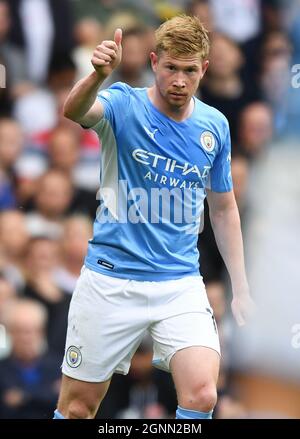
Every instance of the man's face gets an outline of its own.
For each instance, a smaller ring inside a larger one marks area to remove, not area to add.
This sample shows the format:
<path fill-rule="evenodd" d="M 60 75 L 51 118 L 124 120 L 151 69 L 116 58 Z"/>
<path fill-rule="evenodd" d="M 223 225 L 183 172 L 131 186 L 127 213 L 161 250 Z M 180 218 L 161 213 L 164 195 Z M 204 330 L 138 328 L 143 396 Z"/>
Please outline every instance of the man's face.
<path fill-rule="evenodd" d="M 198 54 L 191 55 L 183 57 L 174 57 L 163 51 L 159 56 L 152 52 L 151 57 L 152 68 L 155 74 L 157 86 L 161 95 L 168 105 L 174 108 L 178 108 L 186 106 L 189 102 L 191 98 L 195 93 L 204 74 L 208 66 L 209 60 L 203 61 Z"/>

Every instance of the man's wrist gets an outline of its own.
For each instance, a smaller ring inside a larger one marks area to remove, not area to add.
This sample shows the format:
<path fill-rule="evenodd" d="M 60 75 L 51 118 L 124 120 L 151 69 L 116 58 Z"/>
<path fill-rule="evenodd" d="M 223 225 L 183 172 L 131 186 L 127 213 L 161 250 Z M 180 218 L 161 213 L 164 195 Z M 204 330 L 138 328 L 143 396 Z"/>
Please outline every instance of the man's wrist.
<path fill-rule="evenodd" d="M 232 288 L 233 296 L 241 295 L 242 294 L 249 293 L 249 285 L 247 280 L 245 279 L 246 280 L 232 281 Z"/>
<path fill-rule="evenodd" d="M 100 85 L 104 82 L 104 80 L 110 75 L 105 75 L 104 73 L 94 70 L 91 74 L 92 77 L 94 81 Z"/>

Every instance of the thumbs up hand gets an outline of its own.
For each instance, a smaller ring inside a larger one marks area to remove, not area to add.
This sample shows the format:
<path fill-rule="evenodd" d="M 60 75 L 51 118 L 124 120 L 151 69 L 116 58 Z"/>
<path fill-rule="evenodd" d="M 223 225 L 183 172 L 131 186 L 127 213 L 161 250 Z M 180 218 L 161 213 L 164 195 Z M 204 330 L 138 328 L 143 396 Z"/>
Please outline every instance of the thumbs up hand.
<path fill-rule="evenodd" d="M 122 29 L 116 29 L 114 36 L 114 41 L 110 40 L 106 40 L 96 47 L 94 51 L 93 56 L 91 60 L 93 66 L 95 70 L 101 77 L 105 77 L 109 76 L 116 67 L 120 64 L 122 56 L 122 44 L 121 46 L 122 38 Z"/>

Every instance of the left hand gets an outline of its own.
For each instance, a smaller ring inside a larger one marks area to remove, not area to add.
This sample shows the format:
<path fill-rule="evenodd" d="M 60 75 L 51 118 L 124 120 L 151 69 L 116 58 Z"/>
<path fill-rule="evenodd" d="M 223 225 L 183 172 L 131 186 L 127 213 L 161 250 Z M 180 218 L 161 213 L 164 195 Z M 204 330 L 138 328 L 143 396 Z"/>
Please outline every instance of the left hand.
<path fill-rule="evenodd" d="M 232 312 L 234 317 L 236 321 L 239 326 L 244 326 L 253 313 L 255 308 L 255 305 L 252 299 L 248 290 L 244 290 L 233 295 L 233 299 L 231 305 Z"/>

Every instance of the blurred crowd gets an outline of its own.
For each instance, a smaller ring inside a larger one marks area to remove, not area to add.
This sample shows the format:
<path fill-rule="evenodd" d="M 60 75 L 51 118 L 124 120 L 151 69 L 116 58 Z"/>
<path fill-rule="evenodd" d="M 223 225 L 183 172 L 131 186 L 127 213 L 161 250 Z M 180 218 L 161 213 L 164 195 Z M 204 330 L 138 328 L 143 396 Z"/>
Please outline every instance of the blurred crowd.
<path fill-rule="evenodd" d="M 300 6 L 298 0 L 287 2 L 276 0 L 168 0 L 0 0 L 0 64 L 6 68 L 1 70 L 0 107 L 0 323 L 7 331 L 6 343 L 0 345 L 0 418 L 51 418 L 58 394 L 61 362 L 63 356 L 69 302 L 81 269 L 97 206 L 96 194 L 99 186 L 99 158 L 101 147 L 95 134 L 64 118 L 61 112 L 64 100 L 75 81 L 92 71 L 90 59 L 94 49 L 102 40 L 112 38 L 116 26 L 123 29 L 123 58 L 120 67 L 106 81 L 103 88 L 118 80 L 135 87 L 149 86 L 154 82 L 149 63 L 149 54 L 153 48 L 155 28 L 164 20 L 182 12 L 198 16 L 209 31 L 211 40 L 210 67 L 197 92 L 199 98 L 223 112 L 229 120 L 232 140 L 232 171 L 236 197 L 243 223 L 247 217 L 247 196 L 252 167 L 266 152 L 272 140 L 299 132 L 299 111 L 291 92 L 291 68 L 300 58 Z M 173 418 L 176 408 L 175 392 L 169 375 L 151 367 L 152 346 L 146 337 L 134 357 L 129 375 L 125 377 L 115 376 L 99 415 L 108 418 Z M 219 384 L 219 400 L 215 413 L 215 418 L 244 418 L 248 416 L 246 409 L 231 390 L 227 347 L 230 342 L 230 327 L 227 316 L 230 295 L 223 263 L 216 246 L 206 207 L 203 232 L 199 237 L 202 273 L 207 286 L 207 292 L 218 323 L 223 355 Z"/>

